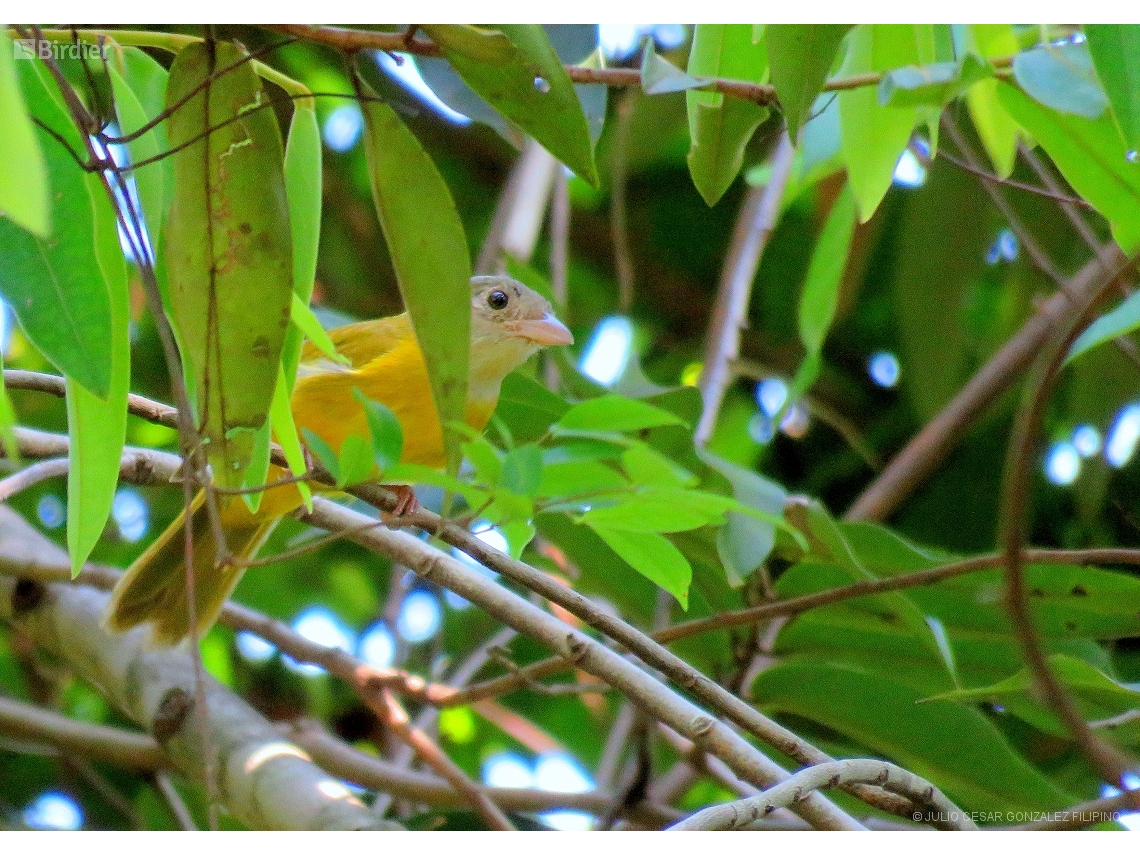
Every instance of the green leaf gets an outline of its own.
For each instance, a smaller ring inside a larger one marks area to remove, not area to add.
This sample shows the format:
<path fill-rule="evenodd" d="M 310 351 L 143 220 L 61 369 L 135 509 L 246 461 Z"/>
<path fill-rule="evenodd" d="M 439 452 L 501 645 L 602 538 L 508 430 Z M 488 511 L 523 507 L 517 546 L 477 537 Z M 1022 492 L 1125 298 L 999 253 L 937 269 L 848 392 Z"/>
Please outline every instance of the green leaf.
<path fill-rule="evenodd" d="M 718 201 L 739 173 L 746 145 L 757 128 L 770 114 L 768 108 L 737 98 L 726 97 L 722 93 L 688 90 L 686 94 L 691 143 L 687 160 L 694 184 L 710 207 Z M 695 29 L 687 71 L 692 77 L 720 77 L 762 84 L 769 73 L 764 41 L 754 42 L 752 25 L 698 24 Z"/>
<path fill-rule="evenodd" d="M 120 70 L 116 61 L 108 64 L 120 130 L 123 136 L 134 134 L 163 111 L 168 73 L 158 62 L 137 47 L 124 47 L 122 51 L 123 64 Z M 165 158 L 137 168 L 132 172 L 153 257 L 156 264 L 162 250 L 163 225 L 167 212 L 167 205 L 173 184 L 171 159 Z M 149 160 L 168 150 L 165 122 L 160 122 L 145 133 L 128 143 L 131 162 L 137 163 Z"/>
<path fill-rule="evenodd" d="M 0 32 L 0 128 L 4 128 L 5 146 L 5 166 L 0 171 L 0 215 L 5 215 L 18 225 L 26 228 L 41 238 L 50 236 L 50 188 L 46 162 L 22 97 L 14 60 L 14 46 L 5 33 Z M 22 61 L 31 65 L 31 57 L 23 57 Z"/>
<path fill-rule="evenodd" d="M 934 783 L 965 810 L 1052 810 L 1072 803 L 1077 799 L 1060 789 L 1013 750 L 987 716 L 963 704 L 947 701 L 920 703 L 924 695 L 899 678 L 870 672 L 858 667 L 803 658 L 782 660 L 761 672 L 752 687 L 753 697 L 762 698 L 766 709 L 801 716 L 856 740 L 876 754 L 886 757 Z"/>
<path fill-rule="evenodd" d="M 872 86 L 838 93 L 841 134 L 841 149 L 858 206 L 860 222 L 870 220 L 890 185 L 898 159 L 907 145 L 918 116 L 916 107 L 882 107 Z M 920 62 L 913 26 L 891 24 L 887 25 L 858 25 L 852 30 L 847 54 L 841 73 L 843 77 L 877 71 L 887 71 Z"/>
<path fill-rule="evenodd" d="M 928 105 L 941 108 L 979 81 L 993 75 L 993 68 L 973 54 L 968 54 L 957 62 L 943 62 L 920 66 L 910 66 L 886 72 L 878 86 L 878 100 L 881 105 L 897 107 Z"/>
<path fill-rule="evenodd" d="M 391 108 L 366 89 L 369 99 L 361 104 L 365 122 L 365 142 L 372 193 L 404 301 L 427 367 L 434 401 L 441 425 L 465 421 L 471 322 L 471 266 L 464 229 L 445 181 L 424 148 Z M 460 436 L 452 429 L 443 430 L 449 471 L 456 473 L 462 456 Z"/>
<path fill-rule="evenodd" d="M 864 564 L 846 537 L 843 529 L 817 500 L 789 504 L 787 516 L 804 531 L 810 544 L 809 556 L 835 565 L 850 575 L 850 581 L 879 578 Z M 877 612 L 886 614 L 902 623 L 938 660 L 948 667 L 952 667 L 952 663 L 945 655 L 945 646 L 928 619 L 928 615 L 905 592 L 891 591 L 861 599 Z M 785 573 L 777 584 L 792 585 L 794 578 L 784 581 L 789 574 Z"/>
<path fill-rule="evenodd" d="M 1084 25 L 1087 42 L 1093 65 L 1110 103 L 1114 117 L 1121 131 L 1126 147 L 1130 149 L 1140 148 L 1140 25 L 1131 24 L 1117 25 Z"/>
<path fill-rule="evenodd" d="M 291 308 L 291 321 L 323 354 L 333 361 L 342 365 L 351 365 L 351 360 L 339 353 L 331 338 L 311 309 L 298 294 L 294 293 L 292 297 Z M 294 364 L 293 373 L 297 368 Z M 298 356 L 300 351 L 298 346 Z"/>
<path fill-rule="evenodd" d="M 165 230 L 165 251 L 171 312 L 194 401 L 197 426 L 206 441 L 215 479 L 224 486 L 240 486 L 272 401 L 293 293 L 292 243 L 283 170 L 283 145 L 273 110 L 253 109 L 267 97 L 244 51 L 229 43 L 195 43 L 180 51 L 171 68 L 166 97 L 168 107 L 190 96 L 167 120 L 174 172 L 173 199 Z M 191 95 L 217 71 L 236 66 Z"/>
<path fill-rule="evenodd" d="M 692 578 L 692 568 L 685 556 L 663 535 L 651 532 L 642 532 L 611 528 L 601 525 L 590 525 L 591 529 L 620 557 L 633 568 L 673 596 L 684 609 L 688 609 L 688 591 Z"/>
<path fill-rule="evenodd" d="M 999 88 L 1000 101 L 1010 113 L 1042 146 L 1072 187 L 1109 221 L 1113 236 L 1125 254 L 1132 254 L 1140 245 L 1140 218 L 1135 215 L 1140 202 L 1140 166 L 1129 162 L 1124 144 L 1110 116 L 1104 115 L 1095 120 L 1060 113 L 1043 107 L 1014 87 L 1004 83 Z"/>
<path fill-rule="evenodd" d="M 667 425 L 678 425 L 687 426 L 684 421 L 672 413 L 639 400 L 611 394 L 578 403 L 569 409 L 553 426 L 553 430 L 568 430 L 624 432 L 637 431 Z"/>
<path fill-rule="evenodd" d="M 775 523 L 737 512 L 729 512 L 725 525 L 717 532 L 717 551 L 726 572 L 729 583 L 735 587 L 743 582 L 769 555 L 775 543 Z M 734 497 L 741 503 L 776 517 L 782 516 L 787 493 L 778 485 L 754 472 L 724 460 L 702 449 L 699 453 L 700 459 L 731 482 Z"/>
<path fill-rule="evenodd" d="M 373 449 L 368 440 L 358 434 L 349 434 L 342 443 L 338 459 L 339 471 L 337 479 L 337 487 L 362 483 L 369 480 L 375 468 L 375 463 Z"/>
<path fill-rule="evenodd" d="M 321 464 L 333 477 L 339 486 L 342 482 L 340 475 L 340 463 L 334 450 L 317 434 L 308 428 L 302 426 L 301 430 L 305 443 Z"/>
<path fill-rule="evenodd" d="M 652 39 L 647 37 L 644 41 L 641 71 L 641 83 L 644 93 L 651 95 L 683 91 L 704 86 L 708 82 L 689 75 L 656 53 Z"/>
<path fill-rule="evenodd" d="M 673 498 L 649 493 L 634 493 L 620 498 L 617 504 L 606 507 L 595 507 L 583 514 L 577 521 L 595 529 L 599 526 L 626 531 L 643 532 L 679 532 L 722 522 L 723 512 L 711 513 L 702 508 L 695 508 L 676 503 Z"/>
<path fill-rule="evenodd" d="M 524 549 L 533 539 L 536 533 L 536 529 L 532 522 L 525 520 L 514 520 L 499 524 L 499 529 L 507 542 L 509 555 L 517 560 L 521 558 Z"/>
<path fill-rule="evenodd" d="M 796 141 L 800 129 L 806 122 L 815 99 L 820 93 L 845 35 L 852 25 L 820 24 L 813 25 L 769 24 L 765 29 L 764 35 L 771 72 L 771 80 L 779 97 L 790 137 Z"/>
<path fill-rule="evenodd" d="M 845 185 L 835 201 L 817 242 L 807 274 L 799 307 L 799 326 L 801 339 L 809 353 L 820 353 L 837 308 L 840 289 L 854 231 L 856 215 L 855 200 L 849 185 Z"/>
<path fill-rule="evenodd" d="M 1088 45 L 1067 43 L 1063 45 L 1045 45 L 1016 54 L 1013 64 L 1014 77 L 1023 90 L 1040 103 L 1059 112 L 1073 114 L 1089 119 L 1096 119 L 1104 113 L 1108 100 L 1097 79 Z"/>
<path fill-rule="evenodd" d="M 511 492 L 531 498 L 537 494 L 542 478 L 543 462 L 542 449 L 534 444 L 524 444 L 511 449 L 502 461 L 501 485 Z"/>
<path fill-rule="evenodd" d="M 102 283 L 110 295 L 112 312 L 111 379 L 109 393 L 104 401 L 68 377 L 66 383 L 66 399 L 70 447 L 68 485 L 67 540 L 74 578 L 78 574 L 102 533 L 111 511 L 118 481 L 127 420 L 127 400 L 130 383 L 129 305 L 127 271 L 119 240 L 115 214 L 101 181 L 97 175 L 88 175 L 86 181 L 87 200 L 94 210 L 94 238 L 99 267 L 88 273 Z"/>
<path fill-rule="evenodd" d="M 1050 668 L 1071 697 L 1076 700 L 1082 716 L 1087 719 L 1108 719 L 1140 708 L 1140 691 L 1122 685 L 1083 660 L 1060 654 L 1049 656 Z M 1031 672 L 1024 668 L 1013 675 L 989 686 L 951 691 L 932 696 L 927 701 L 948 700 L 974 702 L 986 701 L 1003 705 L 1008 711 L 1045 732 L 1063 738 L 1071 738 L 1071 731 L 1053 712 L 1038 699 L 1036 687 Z"/>
<path fill-rule="evenodd" d="M 381 402 L 373 400 L 364 395 L 358 388 L 353 388 L 353 395 L 364 408 L 371 436 L 371 445 L 374 463 L 379 469 L 381 474 L 399 463 L 402 454 L 404 439 L 401 425 L 395 414 Z"/>
<path fill-rule="evenodd" d="M 542 476 L 537 495 L 553 498 L 572 496 L 583 497 L 581 502 L 588 503 L 590 494 L 629 490 L 631 484 L 612 468 L 595 460 L 575 460 L 544 464 Z"/>
<path fill-rule="evenodd" d="M 285 151 L 284 170 L 293 248 L 293 281 L 294 297 L 291 318 L 321 350 L 335 360 L 335 351 L 326 335 L 323 343 L 317 338 L 325 329 L 318 323 L 306 331 L 298 320 L 298 304 L 311 314 L 308 306 L 312 293 L 315 278 L 321 223 L 322 179 L 322 152 L 320 132 L 315 110 L 311 102 L 298 100 L 294 102 L 294 110 Z M 282 362 L 291 391 L 301 351 L 301 337 L 292 328 L 287 332 L 282 354 Z"/>
<path fill-rule="evenodd" d="M 622 465 L 631 481 L 638 486 L 648 486 L 680 488 L 692 486 L 697 482 L 696 476 L 676 464 L 668 458 L 646 445 L 638 443 L 625 450 L 622 455 Z"/>
<path fill-rule="evenodd" d="M 29 340 L 58 370 L 99 398 L 106 399 L 110 392 L 112 371 L 112 309 L 106 281 L 101 275 L 95 242 L 92 203 L 83 172 L 57 139 L 38 126 L 35 131 L 47 165 L 52 201 L 50 239 L 40 239 L 10 219 L 0 217 L 0 292 L 10 305 Z M 52 95 L 40 70 L 42 63 L 22 60 L 17 64 L 22 89 L 31 115 L 55 131 L 77 152 L 86 150 L 79 133 Z"/>
<path fill-rule="evenodd" d="M 1133 293 L 1113 310 L 1103 315 L 1090 325 L 1085 330 L 1073 343 L 1066 358 L 1066 364 L 1072 361 L 1082 354 L 1104 343 L 1131 332 L 1140 327 L 1140 293 Z"/>
<path fill-rule="evenodd" d="M 289 387 L 283 366 L 279 365 L 278 377 L 270 410 L 271 429 L 278 442 L 293 475 L 299 477 L 304 475 L 308 468 L 290 405 Z M 311 510 L 311 488 L 305 482 L 298 482 L 297 486 L 307 509 Z"/>
<path fill-rule="evenodd" d="M 971 119 L 998 176 L 1005 178 L 1012 173 L 1016 158 L 1018 126 L 998 100 L 998 80 L 986 78 L 967 90 L 966 99 Z M 1018 52 L 1018 44 L 1010 25 L 970 25 L 968 31 L 971 48 L 984 58 L 1007 57 Z"/>
<path fill-rule="evenodd" d="M 463 453 L 474 469 L 477 482 L 490 486 L 498 485 L 502 472 L 502 462 L 496 449 L 483 435 L 476 434 L 468 443 L 463 444 Z"/>
<path fill-rule="evenodd" d="M 504 378 L 495 414 L 506 423 L 516 440 L 522 442 L 538 440 L 546 434 L 553 424 L 570 409 L 570 405 L 560 397 L 532 378 L 516 370 Z"/>
<path fill-rule="evenodd" d="M 422 25 L 423 29 L 442 50 L 454 69 L 472 89 L 585 180 L 596 187 L 598 179 L 587 122 L 573 85 L 541 26 L 532 24 L 502 24 L 486 30 L 462 25 Z"/>

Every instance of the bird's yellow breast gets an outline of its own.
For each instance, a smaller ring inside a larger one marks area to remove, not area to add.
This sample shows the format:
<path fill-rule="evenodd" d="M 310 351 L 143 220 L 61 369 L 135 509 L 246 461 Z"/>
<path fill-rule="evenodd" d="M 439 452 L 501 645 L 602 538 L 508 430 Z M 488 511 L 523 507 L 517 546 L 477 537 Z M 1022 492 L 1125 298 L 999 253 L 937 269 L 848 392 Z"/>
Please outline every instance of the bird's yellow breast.
<path fill-rule="evenodd" d="M 292 409 L 298 428 L 307 428 L 317 434 L 337 453 L 348 435 L 370 436 L 364 408 L 351 392 L 355 386 L 366 396 L 387 406 L 401 422 L 404 438 L 402 462 L 442 468 L 446 463 L 442 433 L 423 356 L 414 337 L 402 341 L 382 356 L 354 370 L 298 378 L 292 398 Z M 496 405 L 498 391 L 496 387 L 494 397 L 484 400 L 474 398 L 468 402 L 465 421 L 475 430 L 483 430 Z"/>

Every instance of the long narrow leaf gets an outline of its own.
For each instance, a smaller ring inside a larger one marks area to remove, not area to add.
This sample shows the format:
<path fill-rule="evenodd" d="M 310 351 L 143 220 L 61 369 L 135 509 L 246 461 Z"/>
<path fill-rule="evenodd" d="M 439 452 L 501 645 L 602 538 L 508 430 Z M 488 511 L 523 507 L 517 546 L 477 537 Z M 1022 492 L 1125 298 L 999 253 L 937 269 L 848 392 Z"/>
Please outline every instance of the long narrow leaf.
<path fill-rule="evenodd" d="M 464 230 L 447 185 L 424 148 L 388 105 L 371 96 L 362 105 L 365 121 L 366 150 L 373 196 L 395 269 L 400 290 L 422 349 L 441 426 L 465 420 L 471 315 L 471 266 Z M 456 472 L 461 458 L 461 435 L 445 427 L 444 438 L 450 472 Z"/>
<path fill-rule="evenodd" d="M 94 237 L 99 269 L 91 272 L 104 282 L 111 299 L 112 317 L 111 372 L 110 389 L 106 400 L 101 399 L 68 377 L 66 398 L 70 444 L 68 491 L 67 537 L 73 576 L 77 575 L 100 537 L 110 514 L 117 486 L 127 419 L 127 400 L 130 382 L 129 305 L 127 272 L 119 241 L 116 218 L 99 176 L 89 175 L 86 180 L 89 200 L 94 212 Z"/>
<path fill-rule="evenodd" d="M 50 234 L 50 211 L 49 183 L 45 159 L 22 97 L 14 60 L 14 44 L 0 31 L 0 128 L 4 128 L 5 144 L 5 168 L 0 171 L 0 212 L 42 238 Z M 25 57 L 24 62 L 31 62 L 31 57 Z"/>
<path fill-rule="evenodd" d="M 175 152 L 173 200 L 166 231 L 166 255 L 173 320 L 179 334 L 186 369 L 195 390 L 196 418 L 218 481 L 226 486 L 240 486 L 271 403 L 288 321 L 293 288 L 292 244 L 283 170 L 283 146 L 273 111 L 254 109 L 266 97 L 256 73 L 239 48 L 227 43 L 194 43 L 179 53 L 171 69 L 166 101 L 172 106 L 198 87 L 202 88 L 169 118 L 169 138 Z"/>

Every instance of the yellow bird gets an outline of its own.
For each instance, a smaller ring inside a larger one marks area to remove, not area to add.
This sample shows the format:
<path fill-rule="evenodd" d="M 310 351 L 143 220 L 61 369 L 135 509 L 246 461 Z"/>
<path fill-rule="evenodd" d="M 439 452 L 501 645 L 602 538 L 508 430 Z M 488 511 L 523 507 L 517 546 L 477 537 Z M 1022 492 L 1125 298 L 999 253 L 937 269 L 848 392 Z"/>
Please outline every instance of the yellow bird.
<path fill-rule="evenodd" d="M 312 430 L 337 453 L 349 435 L 370 436 L 365 411 L 353 393 L 354 388 L 391 409 L 402 425 L 404 440 L 401 462 L 444 468 L 445 460 L 443 438 L 423 356 L 407 314 L 353 324 L 329 331 L 336 348 L 351 364 L 337 364 L 306 343 L 290 404 L 297 427 Z M 466 424 L 482 431 L 495 409 L 504 377 L 543 347 L 573 343 L 571 332 L 554 316 L 550 303 L 531 289 L 507 276 L 477 276 L 472 279 L 472 321 Z M 105 621 L 110 630 L 121 631 L 150 621 L 155 643 L 173 645 L 190 633 L 184 555 L 185 511 L 134 563 L 115 586 Z M 199 636 L 210 628 L 244 571 L 243 565 L 216 562 L 217 549 L 200 492 L 191 507 L 196 614 Z M 220 510 L 228 553 L 239 560 L 253 557 L 280 518 L 301 506 L 302 500 L 296 485 L 284 485 L 267 490 L 256 515 L 238 498 Z M 269 480 L 287 474 L 273 466 Z"/>

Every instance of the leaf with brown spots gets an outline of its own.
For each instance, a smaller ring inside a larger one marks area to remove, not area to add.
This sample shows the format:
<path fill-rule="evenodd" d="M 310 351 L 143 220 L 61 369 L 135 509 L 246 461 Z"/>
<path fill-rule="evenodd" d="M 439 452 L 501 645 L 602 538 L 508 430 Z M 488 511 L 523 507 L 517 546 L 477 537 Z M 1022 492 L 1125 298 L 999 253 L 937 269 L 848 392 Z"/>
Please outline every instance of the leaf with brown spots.
<path fill-rule="evenodd" d="M 291 232 L 285 187 L 281 133 L 273 110 L 260 108 L 266 97 L 256 74 L 240 48 L 228 43 L 197 43 L 182 50 L 171 68 L 165 103 L 171 108 L 209 79 L 209 83 L 176 110 L 169 120 L 169 142 L 173 150 L 174 197 L 166 227 L 165 256 L 169 275 L 171 315 L 179 343 L 199 434 L 205 442 L 217 482 L 238 487 L 251 457 L 256 431 L 265 423 L 277 378 L 278 366 L 290 315 L 293 274 Z"/>

